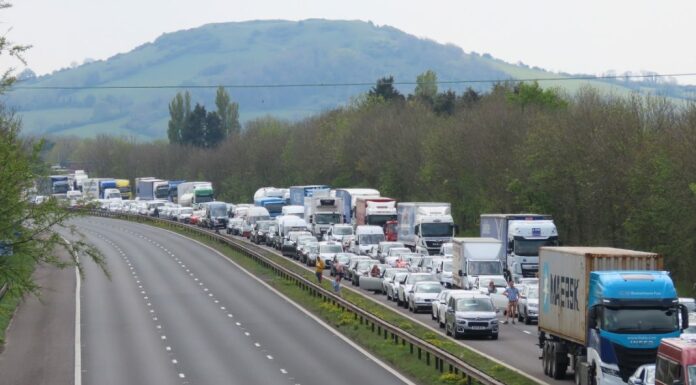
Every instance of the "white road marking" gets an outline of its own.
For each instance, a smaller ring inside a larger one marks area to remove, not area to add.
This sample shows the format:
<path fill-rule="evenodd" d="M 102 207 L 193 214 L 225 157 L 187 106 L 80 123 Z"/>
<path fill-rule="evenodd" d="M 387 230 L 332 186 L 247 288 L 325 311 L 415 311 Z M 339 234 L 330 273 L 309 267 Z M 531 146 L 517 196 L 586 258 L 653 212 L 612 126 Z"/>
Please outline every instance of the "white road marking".
<path fill-rule="evenodd" d="M 185 378 L 185 377 L 184 373 L 179 373 L 179 377 L 181 378 Z"/>
<path fill-rule="evenodd" d="M 221 310 L 225 310 L 227 309 L 223 306 L 221 306 L 220 308 Z"/>
<path fill-rule="evenodd" d="M 179 363 L 178 362 L 176 359 L 172 359 L 172 363 L 175 364 Z"/>
<path fill-rule="evenodd" d="M 231 314 L 226 315 L 230 318 L 233 318 L 233 315 Z"/>
<path fill-rule="evenodd" d="M 261 345 L 257 342 L 253 344 L 257 347 L 260 347 Z"/>
<path fill-rule="evenodd" d="M 288 373 L 285 369 L 281 368 L 280 370 L 282 374 L 287 374 Z"/>
<path fill-rule="evenodd" d="M 273 360 L 273 357 L 270 355 L 265 356 L 270 360 Z"/>
<path fill-rule="evenodd" d="M 250 336 L 250 333 L 249 332 L 245 332 L 243 333 L 247 336 Z"/>
<path fill-rule="evenodd" d="M 527 334 L 531 334 L 532 333 L 526 330 L 523 330 L 523 332 Z"/>
<path fill-rule="evenodd" d="M 167 351 L 171 351 L 172 350 L 170 346 L 166 346 L 165 348 Z"/>
<path fill-rule="evenodd" d="M 236 322 L 237 327 L 238 326 L 241 326 L 241 323 L 240 322 Z"/>
<path fill-rule="evenodd" d="M 75 336 L 74 355 L 74 385 L 81 385 L 82 381 L 81 343 L 81 303 L 80 299 L 81 287 L 81 279 L 78 267 L 76 265 L 75 272 L 76 279 L 75 300 L 75 326 L 74 332 Z M 63 239 L 70 248 L 71 244 L 67 239 L 63 238 Z M 79 257 L 75 254 L 76 261 L 79 263 Z M 70 250 L 71 254 L 72 250 Z"/>

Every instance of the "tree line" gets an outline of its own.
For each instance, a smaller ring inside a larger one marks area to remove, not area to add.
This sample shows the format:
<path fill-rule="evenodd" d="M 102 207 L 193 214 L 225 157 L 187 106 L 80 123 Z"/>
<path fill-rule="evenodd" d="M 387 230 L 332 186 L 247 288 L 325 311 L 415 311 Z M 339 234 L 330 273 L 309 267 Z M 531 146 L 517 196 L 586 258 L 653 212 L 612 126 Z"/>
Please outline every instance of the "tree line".
<path fill-rule="evenodd" d="M 338 108 L 298 122 L 289 122 L 267 117 L 250 121 L 238 135 L 230 136 L 213 148 L 183 146 L 176 142 L 139 143 L 131 139 L 101 136 L 93 139 L 59 139 L 46 156 L 52 161 L 69 160 L 86 167 L 92 175 L 134 178 L 148 174 L 164 178 L 212 180 L 220 200 L 249 203 L 257 187 L 323 183 L 336 187 L 373 187 L 400 201 L 451 201 L 454 216 L 464 235 L 478 235 L 479 214 L 501 212 L 536 212 L 554 215 L 564 245 L 601 245 L 654 251 L 665 254 L 667 265 L 682 286 L 694 282 L 689 267 L 696 262 L 696 149 L 696 104 L 679 104 L 662 98 L 633 95 L 606 95 L 588 87 L 570 95 L 556 89 L 543 89 L 536 84 L 501 83 L 486 93 L 439 91 L 432 75 L 424 72 L 413 95 L 401 95 L 393 86 L 393 79 L 383 78 L 368 92 L 346 107 Z"/>

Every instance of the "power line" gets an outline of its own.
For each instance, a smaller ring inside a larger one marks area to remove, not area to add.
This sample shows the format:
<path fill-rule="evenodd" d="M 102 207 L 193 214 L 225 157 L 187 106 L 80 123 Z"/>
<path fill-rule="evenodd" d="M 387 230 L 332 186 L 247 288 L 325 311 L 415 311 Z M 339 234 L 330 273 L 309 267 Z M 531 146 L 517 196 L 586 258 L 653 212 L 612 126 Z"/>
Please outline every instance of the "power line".
<path fill-rule="evenodd" d="M 377 83 L 373 82 L 321 83 L 298 83 L 276 84 L 238 84 L 216 85 L 135 85 L 113 86 L 15 86 L 12 89 L 19 90 L 65 90 L 134 89 L 208 89 L 221 87 L 243 89 L 276 88 L 342 87 L 367 86 L 373 86 Z M 437 81 L 436 83 L 441 85 L 454 84 L 465 84 L 496 83 L 509 81 L 520 82 L 595 80 L 628 79 L 641 78 L 639 79 L 651 78 L 682 77 L 696 76 L 696 73 L 675 73 L 673 74 L 654 74 L 632 75 L 592 75 L 542 78 L 523 78 L 517 79 L 513 78 L 501 79 L 473 80 L 447 80 Z M 395 81 L 391 84 L 398 85 L 417 85 L 417 81 Z"/>

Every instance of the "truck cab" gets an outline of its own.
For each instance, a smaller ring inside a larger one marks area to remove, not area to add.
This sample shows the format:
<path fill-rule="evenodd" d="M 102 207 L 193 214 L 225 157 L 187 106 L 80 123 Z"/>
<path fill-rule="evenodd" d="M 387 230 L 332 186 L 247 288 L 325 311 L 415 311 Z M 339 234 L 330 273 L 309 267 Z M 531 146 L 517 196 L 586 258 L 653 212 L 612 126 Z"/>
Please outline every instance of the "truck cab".
<path fill-rule="evenodd" d="M 306 197 L 304 203 L 304 218 L 310 227 L 310 231 L 320 240 L 333 224 L 338 224 L 342 223 L 342 217 L 340 210 L 342 203 L 342 199 L 329 196 L 328 191 L 322 192 L 317 191 L 314 196 Z"/>
<path fill-rule="evenodd" d="M 351 242 L 350 251 L 357 255 L 368 255 L 374 247 L 385 240 L 382 228 L 378 226 L 363 225 L 356 227 L 354 239 Z"/>

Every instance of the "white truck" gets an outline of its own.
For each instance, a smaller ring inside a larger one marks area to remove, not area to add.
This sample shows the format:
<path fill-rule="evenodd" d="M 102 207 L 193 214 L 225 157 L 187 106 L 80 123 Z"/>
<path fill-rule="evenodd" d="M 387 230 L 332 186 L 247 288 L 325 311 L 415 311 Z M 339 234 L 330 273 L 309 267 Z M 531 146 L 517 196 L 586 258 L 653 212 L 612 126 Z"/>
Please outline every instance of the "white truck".
<path fill-rule="evenodd" d="M 426 248 L 429 254 L 433 255 L 437 254 L 442 244 L 451 241 L 456 231 L 456 227 L 451 214 L 451 203 L 424 202 L 399 202 L 397 206 L 398 231 L 397 240 L 413 250 L 420 248 Z"/>
<path fill-rule="evenodd" d="M 355 231 L 355 235 L 350 245 L 350 251 L 357 255 L 370 255 L 374 248 L 378 247 L 379 243 L 385 241 L 385 237 L 382 228 L 378 226 L 366 225 L 361 225 L 356 227 Z"/>
<path fill-rule="evenodd" d="M 315 192 L 313 196 L 304 198 L 304 219 L 309 226 L 311 231 L 318 239 L 322 238 L 332 224 L 338 224 L 342 223 L 342 216 L 340 211 L 342 207 L 342 199 L 330 196 L 327 189 L 326 193 Z"/>
<path fill-rule="evenodd" d="M 468 238 L 453 238 L 453 261 L 452 265 L 453 275 L 453 285 L 458 288 L 470 290 L 478 286 L 485 286 L 492 280 L 499 282 L 503 280 L 503 267 L 499 257 L 500 250 L 503 248 L 501 241 L 493 238 L 479 238 L 472 237 Z"/>
<path fill-rule="evenodd" d="M 538 271 L 538 263 L 539 248 L 543 246 L 558 246 L 558 235 L 556 227 L 550 215 L 530 214 L 481 214 L 480 219 L 480 237 L 490 237 L 500 240 L 504 246 L 500 253 L 499 257 L 503 265 L 506 279 L 516 281 L 520 278 L 535 277 Z"/>
<path fill-rule="evenodd" d="M 305 210 L 304 206 L 298 205 L 287 205 L 282 207 L 281 211 L 281 215 L 284 216 L 296 216 L 296 217 L 304 219 L 304 210 Z"/>

